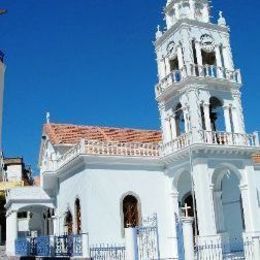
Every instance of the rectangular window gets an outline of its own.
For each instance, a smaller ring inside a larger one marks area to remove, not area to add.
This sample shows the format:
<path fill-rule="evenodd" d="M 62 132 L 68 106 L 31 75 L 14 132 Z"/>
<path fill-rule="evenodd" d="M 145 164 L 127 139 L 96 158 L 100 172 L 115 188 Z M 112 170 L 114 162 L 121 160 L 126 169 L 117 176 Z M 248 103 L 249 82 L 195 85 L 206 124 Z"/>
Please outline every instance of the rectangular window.
<path fill-rule="evenodd" d="M 27 218 L 27 214 L 28 216 L 27 212 L 18 212 L 17 216 L 19 220 L 20 219 Z"/>

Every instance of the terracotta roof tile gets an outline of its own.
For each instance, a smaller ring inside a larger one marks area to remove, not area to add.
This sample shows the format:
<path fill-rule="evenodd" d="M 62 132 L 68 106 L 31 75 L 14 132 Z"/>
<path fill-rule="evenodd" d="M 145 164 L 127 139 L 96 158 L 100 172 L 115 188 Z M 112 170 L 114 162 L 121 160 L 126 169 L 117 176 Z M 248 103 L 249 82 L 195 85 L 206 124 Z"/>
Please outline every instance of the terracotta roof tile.
<path fill-rule="evenodd" d="M 151 130 L 132 129 L 124 128 L 103 127 L 87 126 L 82 126 L 66 124 L 56 124 L 52 123 L 44 125 L 44 130 L 50 139 L 53 144 L 74 144 L 80 141 L 80 139 L 91 140 L 109 141 L 113 141 L 125 143 L 137 142 L 144 143 L 157 143 L 161 141 L 161 131 Z"/>
<path fill-rule="evenodd" d="M 258 152 L 256 155 L 255 153 L 252 157 L 253 162 L 256 164 L 260 164 L 260 155 Z"/>

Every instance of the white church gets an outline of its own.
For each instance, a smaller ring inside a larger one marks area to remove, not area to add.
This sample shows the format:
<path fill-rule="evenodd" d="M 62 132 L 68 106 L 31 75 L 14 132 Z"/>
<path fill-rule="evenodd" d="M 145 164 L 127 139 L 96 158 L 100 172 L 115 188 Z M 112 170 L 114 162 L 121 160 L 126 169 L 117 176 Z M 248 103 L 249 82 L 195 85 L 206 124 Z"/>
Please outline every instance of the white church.
<path fill-rule="evenodd" d="M 245 128 L 241 97 L 242 81 L 240 71 L 234 65 L 230 43 L 229 29 L 221 11 L 217 23 L 210 21 L 210 0 L 168 0 L 165 9 L 166 30 L 157 29 L 155 44 L 158 69 L 158 83 L 155 87 L 155 96 L 159 108 L 161 123 L 161 131 L 104 127 L 83 126 L 51 123 L 49 117 L 43 128 L 39 159 L 41 187 L 14 188 L 9 192 L 6 205 L 7 213 L 7 236 L 6 249 L 9 256 L 47 256 L 51 258 L 65 256 L 74 258 L 114 260 L 191 259 L 217 260 L 224 259 L 241 259 L 260 260 L 260 150 L 258 133 L 247 134 Z"/>

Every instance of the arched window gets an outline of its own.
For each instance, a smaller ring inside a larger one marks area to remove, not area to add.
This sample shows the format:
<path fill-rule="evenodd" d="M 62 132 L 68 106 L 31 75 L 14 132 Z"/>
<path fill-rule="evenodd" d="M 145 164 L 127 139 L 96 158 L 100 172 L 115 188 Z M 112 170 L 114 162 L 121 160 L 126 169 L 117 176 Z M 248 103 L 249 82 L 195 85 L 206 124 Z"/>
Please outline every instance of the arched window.
<path fill-rule="evenodd" d="M 71 235 L 73 232 L 73 218 L 71 213 L 69 209 L 66 213 L 64 221 L 64 226 L 65 232 L 66 234 Z"/>
<path fill-rule="evenodd" d="M 182 107 L 183 106 L 179 103 L 176 107 L 175 117 L 176 121 L 176 129 L 177 127 L 176 131 L 178 137 L 179 136 L 185 133 L 185 122 L 184 115 Z"/>
<path fill-rule="evenodd" d="M 139 225 L 139 218 L 138 205 L 138 201 L 135 197 L 131 195 L 127 195 L 123 200 L 123 206 L 124 224 L 124 228 L 133 227 L 135 227 Z"/>
<path fill-rule="evenodd" d="M 222 102 L 217 98 L 215 97 L 211 97 L 210 100 L 210 115 L 211 127 L 212 131 L 225 131 L 225 127 L 224 114 Z"/>
<path fill-rule="evenodd" d="M 81 225 L 81 211 L 80 200 L 77 198 L 75 202 L 75 209 L 76 225 L 76 233 L 79 234 L 80 234 L 82 230 Z"/>

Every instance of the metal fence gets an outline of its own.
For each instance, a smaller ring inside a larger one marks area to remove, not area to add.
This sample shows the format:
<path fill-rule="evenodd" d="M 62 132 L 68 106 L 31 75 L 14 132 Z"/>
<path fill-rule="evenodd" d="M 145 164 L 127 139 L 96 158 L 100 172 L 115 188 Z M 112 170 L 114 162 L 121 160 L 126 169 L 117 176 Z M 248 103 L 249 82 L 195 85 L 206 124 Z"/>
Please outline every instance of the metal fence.
<path fill-rule="evenodd" d="M 243 240 L 239 241 L 230 241 L 232 242 L 226 244 L 219 242 L 220 243 L 215 243 L 211 242 L 195 246 L 195 259 L 198 260 L 205 260 L 203 259 L 212 260 L 237 260 L 241 259 L 253 260 L 257 259 L 255 253 L 255 247 L 260 245 L 260 237 L 255 237 L 257 238 L 244 238 Z"/>
<path fill-rule="evenodd" d="M 156 260 L 160 259 L 159 243 L 158 228 L 158 224 L 157 215 L 155 214 L 151 217 L 149 217 L 143 220 L 143 225 L 137 228 L 137 235 L 138 251 L 139 259 L 142 260 Z"/>
<path fill-rule="evenodd" d="M 100 245 L 92 246 L 90 249 L 90 253 L 91 259 L 96 260 L 124 260 L 126 259 L 125 252 L 125 248 L 124 246 L 112 245 L 105 245 L 104 244 Z"/>
<path fill-rule="evenodd" d="M 82 235 L 64 235 L 62 236 L 48 236 L 30 237 L 20 238 L 15 241 L 15 251 L 17 256 L 47 256 L 45 257 L 52 256 L 82 256 Z"/>

